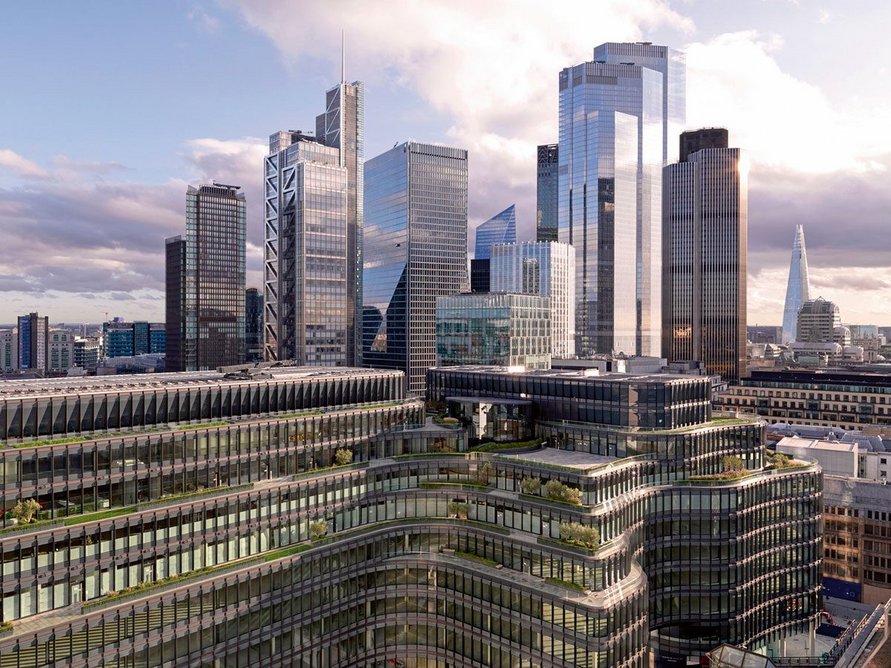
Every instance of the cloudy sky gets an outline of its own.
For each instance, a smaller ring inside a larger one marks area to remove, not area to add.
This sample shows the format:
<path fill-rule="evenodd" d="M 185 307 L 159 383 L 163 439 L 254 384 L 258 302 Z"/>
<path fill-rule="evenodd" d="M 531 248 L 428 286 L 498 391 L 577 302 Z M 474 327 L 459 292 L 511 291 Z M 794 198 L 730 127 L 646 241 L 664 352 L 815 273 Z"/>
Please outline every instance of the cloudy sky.
<path fill-rule="evenodd" d="M 366 82 L 366 160 L 408 138 L 469 148 L 471 227 L 515 202 L 521 237 L 534 236 L 535 144 L 557 141 L 557 71 L 591 58 L 592 47 L 604 41 L 653 41 L 686 50 L 688 66 L 688 127 L 722 126 L 730 129 L 732 144 L 746 149 L 750 160 L 749 261 L 749 324 L 780 324 L 794 225 L 804 224 L 814 292 L 839 303 L 844 322 L 891 325 L 891 43 L 884 34 L 891 23 L 891 3 L 881 0 L 416 0 L 175 0 L 147 2 L 55 2 L 8 4 L 0 28 L 0 324 L 35 309 L 55 322 L 100 321 L 106 316 L 163 320 L 163 239 L 183 232 L 186 186 L 211 179 L 243 185 L 249 198 L 249 284 L 260 286 L 262 257 L 261 172 L 266 136 L 279 129 L 313 129 L 327 89 L 339 80 L 341 30 L 345 31 L 347 79 Z"/>

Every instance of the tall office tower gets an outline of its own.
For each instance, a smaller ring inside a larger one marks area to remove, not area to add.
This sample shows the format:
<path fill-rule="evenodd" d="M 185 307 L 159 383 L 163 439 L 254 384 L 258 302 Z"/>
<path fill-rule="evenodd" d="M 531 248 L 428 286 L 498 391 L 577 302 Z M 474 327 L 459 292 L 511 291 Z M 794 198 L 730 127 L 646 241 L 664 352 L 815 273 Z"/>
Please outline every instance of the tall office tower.
<path fill-rule="evenodd" d="M 410 141 L 397 146 L 368 161 L 365 166 L 365 215 L 363 297 L 363 365 L 405 370 L 409 392 L 424 392 L 426 369 L 435 365 L 435 317 L 437 297 L 461 292 L 467 282 L 467 150 Z"/>
<path fill-rule="evenodd" d="M 746 366 L 747 175 L 740 168 L 740 149 L 728 147 L 727 130 L 708 129 L 681 134 L 681 162 L 666 166 L 663 171 L 663 260 L 662 353 L 669 361 L 694 360 L 704 362 L 708 371 L 735 382 L 744 374 Z"/>
<path fill-rule="evenodd" d="M 805 301 L 800 307 L 797 315 L 796 342 L 831 343 L 835 340 L 836 329 L 841 327 L 841 321 L 839 307 L 834 303 L 820 298 Z"/>
<path fill-rule="evenodd" d="M 597 352 L 618 352 L 658 356 L 661 351 L 661 245 L 662 167 L 674 158 L 674 143 L 668 139 L 678 135 L 685 119 L 685 56 L 669 48 L 646 43 L 626 44 L 608 43 L 595 48 L 593 61 L 562 70 L 559 76 L 559 149 L 558 238 L 576 248 L 576 330 L 578 355 L 585 357 Z"/>
<path fill-rule="evenodd" d="M 245 292 L 245 361 L 250 362 L 263 361 L 263 294 L 256 288 L 248 288 Z"/>
<path fill-rule="evenodd" d="M 166 370 L 205 370 L 244 362 L 244 314 L 246 215 L 245 197 L 238 186 L 215 184 L 189 187 L 186 198 L 186 239 L 172 238 L 167 240 L 167 281 L 168 299 L 180 306 L 179 313 L 168 313 L 168 343 L 172 338 L 179 339 L 171 347 L 172 356 L 166 358 Z M 181 243 L 183 255 L 177 256 L 177 247 Z"/>
<path fill-rule="evenodd" d="M 510 205 L 508 208 L 478 226 L 476 230 L 476 240 L 474 257 L 471 261 L 471 292 L 480 293 L 488 293 L 490 288 L 490 249 L 494 244 L 507 243 L 516 243 L 516 226 L 515 205 Z"/>
<path fill-rule="evenodd" d="M 784 309 L 782 343 L 787 344 L 796 340 L 796 334 L 798 311 L 802 304 L 810 299 L 809 294 L 809 275 L 804 236 L 802 226 L 797 224 L 790 264 Z"/>
<path fill-rule="evenodd" d="M 165 319 L 166 337 L 165 370 L 174 371 L 185 369 L 185 354 L 186 334 L 184 306 L 186 302 L 185 291 L 186 241 L 180 236 L 176 236 L 165 239 L 165 286 L 166 290 Z"/>
<path fill-rule="evenodd" d="M 537 195 L 536 218 L 536 241 L 558 241 L 558 144 L 549 144 L 537 146 Z"/>
<path fill-rule="evenodd" d="M 348 283 L 348 169 L 340 164 L 340 151 L 300 132 L 282 131 L 270 136 L 270 154 L 265 158 L 266 218 L 265 272 L 265 357 L 268 361 L 295 360 L 298 365 L 327 366 L 346 366 L 349 360 L 351 311 Z"/>
<path fill-rule="evenodd" d="M 347 325 L 347 350 L 346 365 L 359 366 L 361 359 L 362 258 L 362 236 L 364 213 L 363 197 L 364 163 L 364 85 L 358 81 L 351 83 L 341 82 L 326 92 L 326 110 L 316 118 L 316 138 L 321 144 L 338 149 L 339 155 L 339 165 L 347 169 L 346 242 L 347 270 L 346 277 L 348 318 Z"/>
<path fill-rule="evenodd" d="M 575 357 L 575 304 L 576 257 L 575 250 L 567 244 L 556 242 L 521 242 L 523 243 L 494 245 L 492 249 L 491 268 L 491 292 L 500 292 L 538 295 L 548 299 L 550 313 L 552 357 L 563 359 Z"/>
<path fill-rule="evenodd" d="M 17 320 L 18 329 L 17 344 L 18 359 L 17 364 L 18 369 L 43 371 L 47 370 L 49 358 L 49 335 L 48 316 L 39 317 L 37 313 L 31 313 L 24 316 L 19 316 Z"/>

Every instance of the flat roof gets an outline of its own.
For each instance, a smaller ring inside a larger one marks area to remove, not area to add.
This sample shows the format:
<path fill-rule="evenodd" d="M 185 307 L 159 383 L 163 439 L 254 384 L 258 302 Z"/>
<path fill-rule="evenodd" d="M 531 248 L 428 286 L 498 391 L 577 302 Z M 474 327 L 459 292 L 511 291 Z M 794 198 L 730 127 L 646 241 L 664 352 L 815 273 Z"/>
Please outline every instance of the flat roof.
<path fill-rule="evenodd" d="M 833 441 L 791 436 L 785 436 L 776 445 L 776 447 L 784 446 L 788 447 L 805 448 L 809 449 L 842 452 L 857 453 L 860 449 L 856 442 L 849 442 Z"/>
<path fill-rule="evenodd" d="M 389 376 L 403 372 L 387 369 L 338 367 L 252 366 L 246 365 L 237 368 L 248 369 L 248 373 L 242 375 L 233 371 L 236 367 L 226 367 L 227 373 L 219 371 L 204 371 L 72 377 L 41 379 L 0 379 L 0 399 L 21 398 L 86 393 L 117 392 L 131 390 L 172 389 L 192 386 L 218 384 L 259 383 L 268 380 L 346 379 L 356 377 Z"/>
<path fill-rule="evenodd" d="M 698 376 L 683 374 L 640 372 L 628 372 L 624 373 L 601 371 L 596 374 L 590 374 L 590 369 L 528 369 L 524 371 L 510 371 L 507 367 L 486 365 L 465 365 L 463 366 L 431 367 L 431 370 L 455 373 L 464 372 L 513 376 L 550 378 L 561 379 L 605 380 L 617 382 L 671 382 L 669 381 L 711 383 L 710 377 L 705 376 Z"/>
<path fill-rule="evenodd" d="M 517 454 L 498 454 L 498 457 L 545 464 L 551 464 L 586 471 L 617 461 L 621 458 L 613 456 L 597 455 L 581 451 L 566 450 L 551 448 L 544 448 L 530 452 Z"/>

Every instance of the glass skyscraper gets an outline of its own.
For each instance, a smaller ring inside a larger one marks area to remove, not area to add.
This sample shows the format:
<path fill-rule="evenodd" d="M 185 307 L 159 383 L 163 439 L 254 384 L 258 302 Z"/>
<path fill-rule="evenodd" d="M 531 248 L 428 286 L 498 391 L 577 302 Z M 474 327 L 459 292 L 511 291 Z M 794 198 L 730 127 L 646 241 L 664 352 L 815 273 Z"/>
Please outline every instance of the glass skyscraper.
<path fill-rule="evenodd" d="M 517 239 L 516 234 L 516 224 L 515 205 L 512 204 L 504 210 L 478 226 L 476 230 L 476 241 L 474 258 L 479 259 L 489 259 L 491 246 L 500 243 L 515 243 Z"/>
<path fill-rule="evenodd" d="M 511 205 L 506 209 L 478 226 L 476 230 L 476 241 L 474 257 L 471 261 L 471 292 L 486 293 L 490 291 L 490 250 L 493 244 L 506 243 L 516 243 L 516 226 L 515 205 Z"/>
<path fill-rule="evenodd" d="M 593 61 L 564 69 L 559 76 L 559 155 L 558 238 L 576 248 L 576 330 L 578 355 L 587 356 L 596 352 L 620 352 L 657 356 L 661 351 L 661 244 L 662 166 L 674 158 L 674 143 L 668 139 L 678 135 L 685 119 L 685 56 L 669 48 L 648 43 L 622 44 L 608 43 L 595 48 Z"/>
<path fill-rule="evenodd" d="M 367 366 L 401 369 L 406 372 L 408 390 L 423 393 L 427 368 L 435 365 L 435 317 L 437 297 L 461 292 L 467 284 L 467 150 L 410 141 L 399 145 L 368 161 L 365 166 L 365 203 L 362 361 Z"/>
<path fill-rule="evenodd" d="M 265 160 L 266 208 L 265 281 L 265 355 L 267 360 L 295 360 L 298 365 L 326 366 L 346 366 L 349 361 L 351 307 L 348 292 L 348 201 L 349 170 L 341 164 L 340 151 L 299 132 L 282 131 L 270 136 L 270 152 Z"/>
<path fill-rule="evenodd" d="M 571 246 L 557 242 L 523 242 L 515 244 L 501 244 L 492 246 L 491 271 L 491 288 L 493 292 L 502 292 L 538 295 L 548 299 L 550 316 L 552 356 L 558 358 L 570 358 L 575 356 L 575 252 Z"/>
<path fill-rule="evenodd" d="M 245 331 L 245 361 L 250 362 L 263 361 L 263 295 L 257 288 L 248 288 L 245 293 L 245 316 L 246 320 Z"/>
<path fill-rule="evenodd" d="M 364 87 L 361 81 L 349 83 L 343 81 L 326 92 L 326 111 L 316 117 L 316 139 L 323 144 L 337 149 L 341 166 L 347 169 L 346 240 L 347 267 L 346 271 L 347 301 L 347 348 L 346 365 L 359 366 L 361 353 L 360 334 L 361 330 L 362 272 L 362 244 L 364 181 Z"/>
<path fill-rule="evenodd" d="M 796 340 L 796 336 L 798 312 L 802 304 L 810 299 L 809 290 L 809 274 L 803 229 L 802 225 L 797 225 L 790 264 L 784 309 L 782 336 L 782 343 L 787 344 Z"/>
<path fill-rule="evenodd" d="M 189 186 L 186 198 L 186 238 L 175 237 L 167 240 L 167 275 L 168 309 L 167 340 L 175 339 L 171 349 L 172 355 L 167 358 L 167 370 L 206 370 L 244 362 L 244 310 L 246 227 L 246 201 L 238 186 L 213 183 L 196 188 Z M 171 304 L 180 306 L 178 315 L 170 312 Z"/>
<path fill-rule="evenodd" d="M 558 144 L 550 144 L 537 146 L 537 195 L 536 218 L 536 241 L 558 241 Z"/>
<path fill-rule="evenodd" d="M 709 373 L 715 373 L 730 381 L 737 381 L 746 370 L 747 176 L 740 168 L 741 149 L 728 148 L 727 130 L 707 129 L 681 134 L 681 162 L 665 166 L 663 174 L 663 257 L 662 353 L 669 361 L 696 360 L 703 362 Z"/>

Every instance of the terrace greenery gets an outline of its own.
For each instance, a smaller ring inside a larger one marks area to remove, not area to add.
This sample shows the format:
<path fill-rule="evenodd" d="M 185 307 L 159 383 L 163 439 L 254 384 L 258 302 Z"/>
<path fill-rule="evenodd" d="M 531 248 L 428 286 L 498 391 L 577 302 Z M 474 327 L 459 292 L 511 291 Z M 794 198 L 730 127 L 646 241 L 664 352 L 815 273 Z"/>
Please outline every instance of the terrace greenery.
<path fill-rule="evenodd" d="M 493 567 L 497 567 L 501 565 L 496 561 L 473 553 L 460 551 L 455 551 L 455 556 L 460 558 L 478 562 Z"/>
<path fill-rule="evenodd" d="M 585 591 L 584 587 L 574 582 L 564 580 L 559 578 L 552 577 L 548 577 L 544 580 L 550 584 L 559 586 L 579 592 L 583 592 Z"/>

